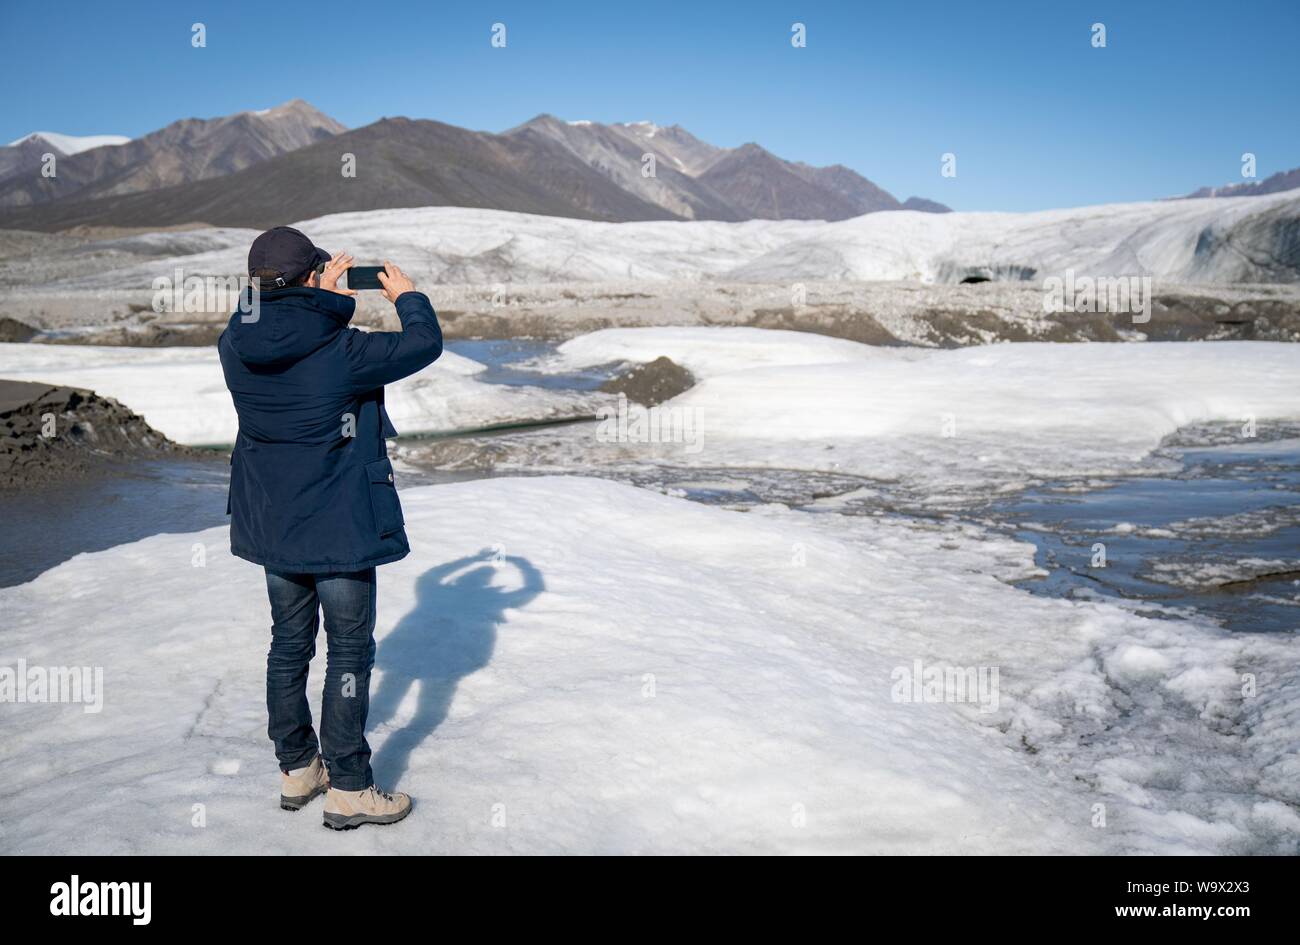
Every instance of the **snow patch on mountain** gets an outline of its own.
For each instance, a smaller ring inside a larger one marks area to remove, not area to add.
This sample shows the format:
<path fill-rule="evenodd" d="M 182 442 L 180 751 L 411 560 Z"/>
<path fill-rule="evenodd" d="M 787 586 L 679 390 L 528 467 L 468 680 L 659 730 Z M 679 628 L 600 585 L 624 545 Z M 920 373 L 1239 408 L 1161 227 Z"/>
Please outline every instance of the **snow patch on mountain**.
<path fill-rule="evenodd" d="M 37 131 L 10 142 L 8 146 L 15 147 L 29 141 L 36 142 L 44 141 L 66 156 L 103 146 L 114 146 L 124 144 L 133 139 L 119 135 L 99 135 L 77 136 L 45 131 Z"/>

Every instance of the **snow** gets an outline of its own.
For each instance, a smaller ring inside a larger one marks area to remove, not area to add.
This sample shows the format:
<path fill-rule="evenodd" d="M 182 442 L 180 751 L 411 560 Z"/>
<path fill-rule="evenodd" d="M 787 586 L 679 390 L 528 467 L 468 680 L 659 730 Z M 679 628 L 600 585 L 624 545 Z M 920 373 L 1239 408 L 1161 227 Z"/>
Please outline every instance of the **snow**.
<path fill-rule="evenodd" d="M 689 370 L 698 378 L 757 367 L 820 364 L 838 362 L 866 362 L 889 356 L 888 350 L 812 333 L 742 327 L 671 327 L 658 328 L 605 329 L 579 336 L 560 345 L 554 358 L 540 366 L 553 370 L 570 370 L 617 362 L 646 363 L 664 355 Z"/>
<path fill-rule="evenodd" d="M 1300 638 L 1293 634 L 1231 634 L 1195 617 L 1150 619 L 1122 601 L 1045 599 L 1013 585 L 1040 574 L 1031 547 L 966 521 L 840 515 L 846 495 L 799 512 L 776 504 L 734 512 L 599 479 L 532 476 L 402 490 L 413 555 L 382 570 L 371 739 L 380 783 L 414 794 L 417 809 L 402 826 L 338 836 L 318 828 L 319 804 L 296 816 L 279 811 L 262 685 L 269 616 L 259 569 L 229 556 L 226 528 L 159 536 L 74 558 L 0 595 L 0 693 L 4 666 L 84 666 L 103 670 L 103 711 L 72 705 L 8 704 L 0 714 L 0 853 L 1079 853 L 1224 854 L 1300 852 Z M 727 467 L 838 471 L 911 486 L 927 497 L 1055 475 L 1083 478 L 1143 468 L 1164 436 L 1191 423 L 1300 418 L 1300 346 L 1275 343 L 1005 344 L 955 350 L 883 349 L 806 334 L 723 327 L 596 331 L 560 346 L 559 366 L 674 358 L 701 381 L 664 407 L 697 415 L 704 449 L 695 457 L 665 444 L 669 462 L 700 467 L 699 483 L 727 489 Z M 229 442 L 232 413 L 213 350 L 25 345 L 0 345 L 0 376 L 91 386 L 186 442 Z M 552 409 L 563 394 L 503 388 L 477 380 L 483 365 L 448 353 L 425 373 L 388 389 L 388 407 L 402 432 L 483 424 L 517 409 Z M 552 431 L 594 459 L 620 447 L 596 443 L 588 424 Z M 961 671 L 993 684 L 956 702 Z M 903 684 L 929 671 L 941 673 L 938 689 Z M 621 445 L 640 463 L 655 459 L 642 445 Z M 311 690 L 318 705 L 324 640 Z"/>
<path fill-rule="evenodd" d="M 1037 599 L 987 574 L 989 558 L 1030 552 L 1004 538 L 770 508 L 751 515 L 706 507 L 613 483 L 575 478 L 492 479 L 402 492 L 413 555 L 382 570 L 372 716 L 377 778 L 416 797 L 415 813 L 399 828 L 339 836 L 319 829 L 320 802 L 293 816 L 277 809 L 277 771 L 265 733 L 263 678 L 268 616 L 260 570 L 228 555 L 225 528 L 153 538 L 71 560 L 0 596 L 8 621 L 0 665 L 103 667 L 104 707 L 23 704 L 1 713 L 0 849 L 8 853 L 663 853 L 1294 852 L 1300 821 L 1282 815 L 1296 799 L 1296 729 L 1282 720 L 1298 706 L 1295 641 L 1224 634 L 1201 626 L 1143 619 L 1110 606 Z M 1001 669 L 996 712 L 968 703 L 898 701 L 894 677 L 917 662 Z M 1255 701 L 1240 699 L 1238 672 L 1268 659 L 1271 673 Z M 527 586 L 518 562 L 536 568 L 542 586 Z M 317 705 L 325 641 L 311 677 Z M 1107 828 L 1092 827 L 1098 802 L 1106 806 Z"/>
<path fill-rule="evenodd" d="M 1092 275 L 1146 275 L 1165 282 L 1271 281 L 1233 249 L 1199 247 L 1208 231 L 1219 240 L 1244 239 L 1256 225 L 1267 227 L 1270 214 L 1283 207 L 1293 215 L 1300 206 L 1300 196 L 1293 192 L 1229 204 L 1213 199 L 1132 203 L 1028 213 L 926 213 L 906 211 L 869 214 L 840 222 L 800 221 L 596 223 L 481 210 L 439 208 L 342 214 L 300 224 L 314 238 L 359 247 L 366 253 L 401 253 L 413 264 L 434 257 L 433 269 L 474 271 L 492 262 L 509 260 L 511 266 L 494 271 L 481 281 L 598 281 L 613 279 L 719 278 L 762 281 L 879 280 L 960 281 L 969 268 L 1063 276 L 1067 268 Z M 1255 248 L 1261 257 L 1285 249 L 1265 241 Z M 489 252 L 503 258 L 479 259 Z"/>
<path fill-rule="evenodd" d="M 1221 208 L 1212 199 L 1118 204 L 1024 213 L 968 213 L 934 214 L 911 212 L 876 214 L 825 225 L 808 239 L 793 242 L 733 273 L 736 278 L 805 279 L 810 277 L 856 279 L 917 279 L 924 282 L 958 281 L 969 271 L 989 270 L 1001 274 L 1025 269 L 1036 278 L 1063 276 L 1068 268 L 1093 276 L 1148 275 L 1158 282 L 1205 283 L 1240 281 L 1270 281 L 1259 267 L 1243 263 L 1238 252 L 1214 247 L 1215 241 L 1240 233 L 1243 241 L 1281 208 L 1292 214 L 1300 207 L 1300 193 L 1279 194 L 1268 202 Z M 1284 245 L 1265 241 L 1259 255 L 1285 255 Z"/>
<path fill-rule="evenodd" d="M 132 139 L 119 135 L 101 135 L 77 136 L 45 131 L 37 131 L 11 142 L 9 146 L 16 146 L 30 140 L 42 140 L 52 145 L 66 156 L 102 146 L 115 146 L 127 143 Z"/>
<path fill-rule="evenodd" d="M 905 211 L 875 213 L 837 222 L 783 220 L 605 223 L 480 209 L 436 207 L 336 214 L 294 224 L 327 248 L 346 249 L 359 259 L 390 259 L 428 283 L 459 284 L 720 280 L 786 282 L 902 280 L 954 284 L 972 272 L 1034 282 L 1067 275 L 1151 277 L 1153 285 L 1293 281 L 1297 276 L 1285 245 L 1286 222 L 1300 212 L 1300 194 L 1294 191 L 1244 200 L 1198 199 L 1108 205 L 1028 213 L 928 213 Z M 125 238 L 115 244 L 128 251 L 137 245 L 160 259 L 80 278 L 70 285 L 105 290 L 151 287 L 153 280 L 181 266 L 189 276 L 241 274 L 254 231 L 223 229 Z M 171 255 L 162 252 L 170 239 L 178 242 Z"/>
<path fill-rule="evenodd" d="M 239 426 L 215 347 L 144 348 L 0 343 L 0 377 L 85 388 L 115 399 L 142 416 L 153 427 L 177 442 L 193 445 L 232 445 Z M 474 378 L 485 366 L 446 350 L 432 366 L 386 388 L 386 408 L 395 426 L 402 434 L 439 433 L 480 429 L 501 424 L 592 415 L 589 397 L 568 392 L 489 384 Z"/>
<path fill-rule="evenodd" d="M 664 354 L 693 372 L 699 383 L 665 405 L 698 426 L 702 448 L 694 454 L 673 443 L 653 447 L 661 458 L 684 465 L 781 468 L 852 474 L 895 481 L 934 493 L 1013 484 L 1032 478 L 1098 476 L 1150 470 L 1152 450 L 1179 427 L 1201 422 L 1300 418 L 1300 346 L 1265 342 L 1175 343 L 1120 345 L 1012 343 L 951 350 L 878 348 L 808 333 L 742 328 L 646 328 L 601 330 L 566 342 L 540 367 L 563 370 L 617 361 L 646 362 Z M 208 445 L 232 443 L 237 422 L 214 349 L 5 344 L 0 345 L 0 377 L 88 388 L 121 401 L 177 442 Z M 474 377 L 484 366 L 447 351 L 431 368 L 388 388 L 387 407 L 397 428 L 405 434 L 467 431 L 512 422 L 593 415 L 601 395 L 489 384 Z M 594 442 L 587 428 L 568 432 L 577 447 L 590 450 Z M 646 459 L 646 446 L 632 452 Z"/>
<path fill-rule="evenodd" d="M 564 369 L 617 361 L 646 362 L 665 354 L 697 375 L 698 385 L 664 405 L 698 427 L 702 448 L 691 454 L 682 443 L 625 446 L 639 460 L 652 455 L 682 465 L 779 468 L 843 473 L 899 482 L 934 494 L 979 487 L 1005 487 L 1034 478 L 1100 476 L 1151 470 L 1151 453 L 1169 433 L 1194 422 L 1300 419 L 1300 346 L 1267 342 L 1092 344 L 1011 343 L 950 350 L 879 348 L 807 333 L 743 328 L 643 328 L 602 330 L 567 342 L 542 367 Z M 137 348 L 3 343 L 0 347 L 0 377 L 88 388 L 120 401 L 177 442 L 206 445 L 231 443 L 238 425 L 213 348 Z M 594 415 L 602 395 L 490 384 L 476 378 L 483 366 L 448 351 L 428 370 L 388 387 L 387 408 L 402 434 L 468 431 L 511 422 Z M 567 432 L 576 448 L 591 450 L 595 442 L 588 427 Z M 611 459 L 619 446 L 606 444 L 597 453 Z"/>
<path fill-rule="evenodd" d="M 652 138 L 661 128 L 653 122 L 648 120 L 635 121 L 622 123 L 623 127 L 634 129 L 648 138 Z"/>
<path fill-rule="evenodd" d="M 1133 470 L 1168 435 L 1186 424 L 1226 420 L 1246 427 L 1247 419 L 1300 419 L 1300 345 L 1263 342 L 1130 344 L 1009 343 L 958 349 L 902 349 L 869 358 L 836 363 L 737 370 L 708 378 L 668 404 L 694 413 L 706 446 L 694 461 L 709 465 L 772 466 L 855 473 L 885 479 L 897 478 L 939 487 L 1009 476 L 1096 475 Z M 646 355 L 657 347 L 647 339 L 640 344 Z"/>
<path fill-rule="evenodd" d="M 880 348 L 795 332 L 712 327 L 616 329 L 584 335 L 560 346 L 553 366 L 569 367 L 623 360 L 647 362 L 663 354 L 693 371 L 698 384 L 659 408 L 699 436 L 690 442 L 600 442 L 585 426 L 521 439 L 517 455 L 530 466 L 652 462 L 695 467 L 796 470 L 867 477 L 939 505 L 1022 487 L 1032 480 L 1084 478 L 1166 471 L 1172 461 L 1152 453 L 1167 436 L 1192 423 L 1225 422 L 1244 439 L 1258 422 L 1300 419 L 1300 345 L 1266 342 L 1185 342 L 1122 344 L 1007 343 L 956 349 Z"/>

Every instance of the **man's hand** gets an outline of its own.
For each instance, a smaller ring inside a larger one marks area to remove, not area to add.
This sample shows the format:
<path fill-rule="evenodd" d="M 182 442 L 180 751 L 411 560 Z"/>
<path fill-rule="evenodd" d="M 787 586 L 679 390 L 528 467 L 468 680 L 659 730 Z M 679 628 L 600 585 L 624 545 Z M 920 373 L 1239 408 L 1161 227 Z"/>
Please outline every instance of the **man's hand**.
<path fill-rule="evenodd" d="M 337 288 L 337 283 L 340 278 L 353 264 L 353 257 L 342 251 L 335 254 L 327 264 L 319 279 L 319 288 L 346 296 L 354 296 L 358 293 L 354 290 Z"/>
<path fill-rule="evenodd" d="M 393 303 L 405 292 L 414 291 L 415 287 L 414 282 L 397 267 L 386 259 L 385 264 L 385 271 L 378 272 L 378 278 L 383 288 L 382 293 L 386 299 Z"/>

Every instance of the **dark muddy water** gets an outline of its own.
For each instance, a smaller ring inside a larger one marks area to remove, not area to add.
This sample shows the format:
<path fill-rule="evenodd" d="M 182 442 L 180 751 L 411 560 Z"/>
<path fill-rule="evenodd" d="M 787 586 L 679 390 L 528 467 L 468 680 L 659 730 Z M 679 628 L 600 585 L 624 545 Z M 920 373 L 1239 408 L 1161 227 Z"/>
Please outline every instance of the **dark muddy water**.
<path fill-rule="evenodd" d="M 0 586 L 21 584 L 79 553 L 99 551 L 157 534 L 192 532 L 224 523 L 229 469 L 227 457 L 214 453 L 211 458 L 173 459 L 113 464 L 86 478 L 42 486 L 0 496 Z"/>
<path fill-rule="evenodd" d="M 1027 592 L 1055 597 L 1120 599 L 1153 616 L 1202 616 L 1233 630 L 1292 632 L 1300 628 L 1300 439 L 1265 450 L 1187 450 L 1181 476 L 1121 479 L 1083 492 L 1051 483 L 986 507 L 970 517 L 1033 544 L 1046 577 L 1020 583 Z M 23 583 L 79 553 L 102 550 L 160 533 L 187 533 L 224 524 L 228 466 L 224 456 L 209 459 L 152 461 L 119 466 L 93 478 L 0 497 L 0 587 Z M 717 480 L 702 471 L 645 468 L 614 476 L 647 487 L 671 491 L 694 501 L 736 507 L 780 500 L 797 507 L 815 500 L 805 474 L 775 470 L 719 470 Z M 478 478 L 477 474 L 423 469 L 403 475 L 406 485 L 427 485 Z M 823 495 L 851 491 L 861 481 L 828 477 L 817 489 Z M 895 506 L 885 514 L 906 515 Z"/>
<path fill-rule="evenodd" d="M 1080 493 L 1063 491 L 1052 485 L 1030 491 L 989 510 L 1018 536 L 1036 545 L 1038 564 L 1049 572 L 1048 578 L 1023 584 L 1031 593 L 1071 597 L 1110 596 L 1156 608 L 1190 609 L 1233 630 L 1293 632 L 1300 628 L 1300 438 L 1181 450 L 1185 471 L 1176 477 L 1118 479 L 1108 487 Z"/>
<path fill-rule="evenodd" d="M 557 346 L 554 342 L 525 339 L 450 340 L 446 346 L 448 350 L 486 365 L 488 370 L 476 376 L 486 382 L 517 386 L 532 386 L 550 389 L 595 390 L 613 375 L 617 365 L 605 365 L 566 372 L 543 372 L 529 369 L 528 365 L 535 359 L 553 354 Z"/>

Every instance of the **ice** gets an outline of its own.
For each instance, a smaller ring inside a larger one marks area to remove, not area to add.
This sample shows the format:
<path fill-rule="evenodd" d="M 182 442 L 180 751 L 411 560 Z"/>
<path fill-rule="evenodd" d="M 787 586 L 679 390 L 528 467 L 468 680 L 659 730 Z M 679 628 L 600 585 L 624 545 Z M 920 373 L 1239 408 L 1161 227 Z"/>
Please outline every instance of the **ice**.
<path fill-rule="evenodd" d="M 319 829 L 320 802 L 295 815 L 277 808 L 278 775 L 265 730 L 263 676 L 269 617 L 260 570 L 228 555 L 226 529 L 162 536 L 75 558 L 0 596 L 6 619 L 0 665 L 104 667 L 104 709 L 92 714 L 75 705 L 17 704 L 0 713 L 0 849 L 7 853 L 646 853 L 689 852 L 881 853 L 1296 852 L 1300 823 L 1294 815 L 1300 671 L 1294 637 L 1234 636 L 1194 622 L 1145 619 L 1106 604 L 1042 600 L 1006 584 L 990 571 L 1030 569 L 1029 547 L 973 528 L 955 529 L 764 507 L 749 514 L 712 508 L 606 481 L 561 477 L 487 480 L 403 491 L 413 555 L 381 570 L 377 669 L 371 698 L 377 778 L 416 797 L 414 814 L 400 826 L 342 836 Z M 998 668 L 997 705 L 899 700 L 894 678 L 917 665 Z M 1257 672 L 1257 692 L 1242 696 L 1242 673 Z M 325 641 L 311 677 L 317 703 Z"/>
<path fill-rule="evenodd" d="M 670 328 L 650 328 L 606 329 L 579 336 L 560 345 L 553 362 L 542 366 L 554 370 L 569 370 L 622 361 L 644 363 L 665 356 L 687 368 L 698 378 L 758 367 L 869 361 L 892 356 L 890 350 L 812 333 L 741 327 L 674 327 Z"/>
<path fill-rule="evenodd" d="M 1194 559 L 1158 560 L 1152 561 L 1145 575 L 1148 579 L 1191 590 L 1223 587 L 1236 584 L 1243 584 L 1270 577 L 1275 578 L 1294 575 L 1300 578 L 1300 558 L 1286 559 L 1266 559 L 1255 557 L 1235 558 L 1228 560 L 1208 559 L 1202 555 Z"/>
<path fill-rule="evenodd" d="M 415 794 L 417 810 L 403 826 L 339 837 L 314 825 L 319 807 L 291 816 L 277 809 L 275 762 L 264 733 L 263 665 L 269 617 L 259 570 L 228 555 L 226 529 L 156 537 L 72 559 L 0 595 L 0 694 L 6 665 L 102 667 L 104 711 L 74 705 L 8 704 L 0 714 L 0 851 L 22 853 L 446 852 L 1291 853 L 1300 852 L 1300 652 L 1295 634 L 1232 634 L 1192 615 L 1143 616 L 1125 602 L 1037 597 L 1012 584 L 1039 576 L 1030 547 L 970 523 L 835 514 L 845 495 L 803 512 L 772 504 L 733 512 L 594 478 L 504 478 L 402 491 L 413 555 L 382 570 L 372 740 L 380 782 Z M 681 481 L 725 489 L 727 468 L 831 470 L 912 485 L 926 499 L 1057 474 L 1076 480 L 1148 466 L 1161 439 L 1185 425 L 1227 420 L 1246 439 L 1256 422 L 1300 418 L 1300 347 L 1261 342 L 1086 345 L 1007 344 L 957 350 L 886 351 L 804 335 L 648 328 L 595 334 L 562 349 L 561 358 L 646 361 L 665 353 L 703 380 L 664 407 L 697 412 L 705 436 L 701 454 L 597 441 L 590 427 L 554 432 L 581 461 L 617 457 L 701 466 Z M 90 387 L 192 436 L 218 428 L 228 398 L 211 350 L 0 346 L 0 374 Z M 404 433 L 461 417 L 501 416 L 506 389 L 476 380 L 477 366 L 446 355 L 413 386 L 390 385 L 388 404 Z M 946 672 L 936 698 L 901 701 L 898 679 Z M 966 670 L 986 680 L 997 670 L 994 690 L 952 702 Z"/>
<path fill-rule="evenodd" d="M 1038 278 L 1072 268 L 1083 274 L 1141 276 L 1172 282 L 1271 281 L 1264 257 L 1275 249 L 1280 260 L 1286 248 L 1270 244 L 1258 263 L 1248 265 L 1237 251 L 1200 246 L 1205 230 L 1230 243 L 1235 227 L 1251 234 L 1279 212 L 1295 213 L 1300 196 L 1286 193 L 1244 201 L 1201 199 L 1105 205 L 1029 213 L 873 213 L 843 221 L 749 221 L 737 224 L 708 221 L 607 224 L 474 209 L 430 208 L 338 214 L 300 224 L 315 239 L 350 245 L 353 251 L 431 270 L 448 282 L 585 281 L 714 277 L 795 283 L 802 280 L 880 280 L 959 281 L 968 270 Z"/>
<path fill-rule="evenodd" d="M 1121 344 L 1010 343 L 952 350 L 914 349 L 905 355 L 830 364 L 738 370 L 711 377 L 669 403 L 674 409 L 694 411 L 705 443 L 698 462 L 835 470 L 877 477 L 923 480 L 938 486 L 1016 476 L 1090 475 L 1138 468 L 1165 437 L 1186 424 L 1214 420 L 1235 422 L 1246 439 L 1254 421 L 1300 417 L 1300 345 L 1260 342 Z"/>
<path fill-rule="evenodd" d="M 837 222 L 780 220 L 607 223 L 473 208 L 425 207 L 335 214 L 293 224 L 323 247 L 348 250 L 358 259 L 391 260 L 423 281 L 459 284 L 722 280 L 784 283 L 789 289 L 780 305 L 797 305 L 798 287 L 808 282 L 847 280 L 902 280 L 926 283 L 957 283 L 969 276 L 1037 282 L 1073 270 L 1080 276 L 1150 277 L 1157 285 L 1292 282 L 1297 276 L 1284 239 L 1300 207 L 1300 197 L 1293 191 L 1247 199 L 1190 199 L 1095 206 L 1026 213 L 959 212 L 940 214 L 906 211 L 873 213 Z M 111 291 L 148 288 L 179 266 L 187 276 L 227 276 L 245 273 L 247 246 L 257 232 L 226 228 L 124 237 L 112 244 L 124 251 L 158 255 L 153 261 L 71 280 L 66 286 Z M 161 253 L 171 240 L 177 248 Z"/>
<path fill-rule="evenodd" d="M 646 463 L 719 468 L 782 469 L 868 477 L 936 502 L 956 496 L 1015 491 L 1033 481 L 1175 471 L 1180 465 L 1154 452 L 1166 437 L 1189 425 L 1221 420 L 1240 444 L 1253 444 L 1252 433 L 1267 420 L 1300 419 L 1300 345 L 1266 342 L 1185 342 L 1122 344 L 1005 343 L 958 349 L 884 349 L 838 340 L 823 345 L 801 333 L 725 328 L 645 328 L 599 331 L 560 346 L 559 361 L 650 360 L 664 354 L 697 372 L 697 386 L 660 406 L 665 414 L 698 431 L 698 449 L 679 442 L 620 442 L 601 437 L 598 427 L 584 426 L 517 439 L 504 462 L 533 466 Z"/>
<path fill-rule="evenodd" d="M 1271 282 L 1289 251 L 1264 232 L 1278 213 L 1294 214 L 1300 205 L 1300 194 L 1283 192 L 1264 203 L 1235 203 L 1232 207 L 1216 206 L 1214 199 L 1205 199 L 1115 204 L 1025 213 L 877 213 L 825 225 L 731 272 L 732 278 L 777 281 L 829 278 L 866 280 L 914 279 L 926 282 L 959 281 L 968 274 L 988 277 L 1041 279 L 1052 274 L 1062 278 L 1067 269 L 1092 276 L 1148 276 L 1161 283 Z M 1256 260 L 1243 260 L 1237 251 L 1213 245 L 1219 240 L 1232 240 L 1231 233 L 1244 242 L 1259 239 L 1264 250 Z"/>
<path fill-rule="evenodd" d="M 215 347 L 145 348 L 31 344 L 0 344 L 0 377 L 87 388 L 117 400 L 142 416 L 150 425 L 177 442 L 194 445 L 232 445 L 239 423 L 228 393 Z M 485 366 L 446 350 L 434 364 L 419 373 L 387 387 L 386 409 L 401 434 L 438 433 L 482 429 L 496 425 L 586 416 L 593 414 L 592 397 L 571 392 L 489 384 L 474 378 Z"/>

